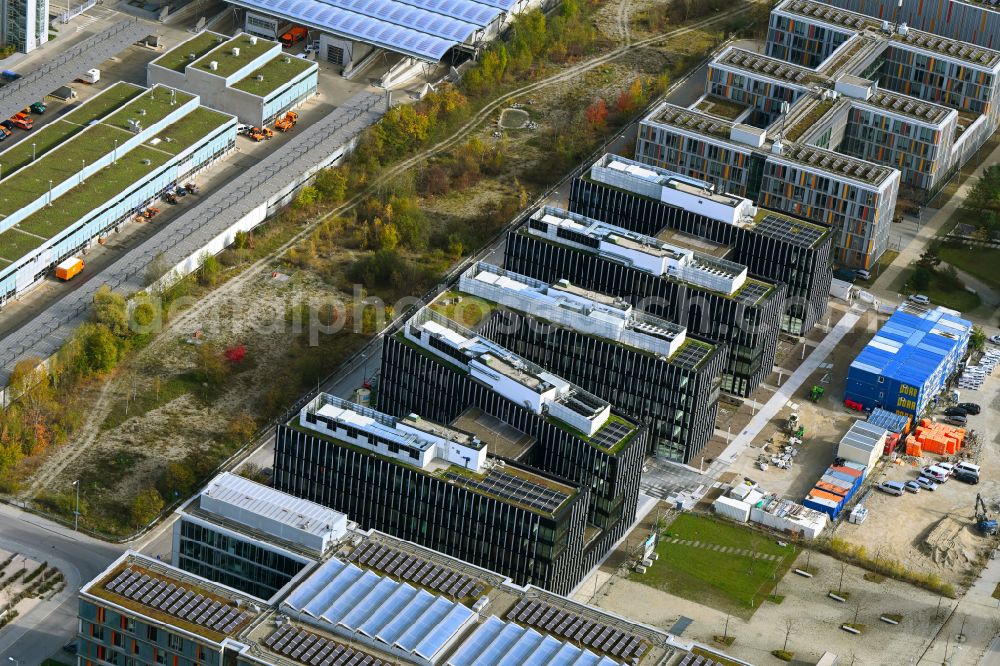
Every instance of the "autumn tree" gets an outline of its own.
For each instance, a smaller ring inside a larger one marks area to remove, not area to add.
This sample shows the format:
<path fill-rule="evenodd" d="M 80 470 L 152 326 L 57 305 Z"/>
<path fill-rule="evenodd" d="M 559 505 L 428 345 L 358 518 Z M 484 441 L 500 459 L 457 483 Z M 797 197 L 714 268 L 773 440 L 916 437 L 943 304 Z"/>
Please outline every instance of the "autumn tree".
<path fill-rule="evenodd" d="M 138 528 L 146 525 L 152 522 L 164 508 L 164 500 L 155 488 L 148 487 L 140 491 L 133 501 L 131 509 L 131 515 L 134 525 Z"/>
<path fill-rule="evenodd" d="M 609 112 L 605 100 L 602 98 L 589 105 L 585 111 L 585 115 L 587 122 L 589 128 L 594 131 L 601 131 L 605 129 L 607 122 Z"/>

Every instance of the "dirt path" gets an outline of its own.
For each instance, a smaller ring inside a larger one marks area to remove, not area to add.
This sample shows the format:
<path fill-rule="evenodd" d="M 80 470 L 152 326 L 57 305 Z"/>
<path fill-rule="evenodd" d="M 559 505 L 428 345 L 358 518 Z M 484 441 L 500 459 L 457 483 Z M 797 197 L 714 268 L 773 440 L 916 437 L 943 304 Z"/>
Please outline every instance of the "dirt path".
<path fill-rule="evenodd" d="M 622 45 L 627 46 L 631 44 L 631 27 L 630 29 L 632 0 L 622 0 L 618 7 L 616 15 L 619 30 L 621 38 Z"/>

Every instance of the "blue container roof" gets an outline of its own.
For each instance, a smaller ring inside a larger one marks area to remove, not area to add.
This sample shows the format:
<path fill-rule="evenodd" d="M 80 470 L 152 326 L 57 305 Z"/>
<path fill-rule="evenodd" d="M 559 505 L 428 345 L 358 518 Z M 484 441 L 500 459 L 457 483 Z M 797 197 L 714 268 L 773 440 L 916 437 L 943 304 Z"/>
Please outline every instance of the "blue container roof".
<path fill-rule="evenodd" d="M 972 324 L 952 311 L 943 308 L 922 312 L 903 306 L 898 308 L 851 364 L 851 368 L 865 371 L 893 379 L 912 386 L 923 386 L 941 365 L 946 357 L 958 346 L 966 343 Z"/>
<path fill-rule="evenodd" d="M 866 421 L 870 423 L 891 432 L 900 433 L 906 426 L 910 418 L 909 416 L 897 414 L 881 408 L 874 408 Z"/>

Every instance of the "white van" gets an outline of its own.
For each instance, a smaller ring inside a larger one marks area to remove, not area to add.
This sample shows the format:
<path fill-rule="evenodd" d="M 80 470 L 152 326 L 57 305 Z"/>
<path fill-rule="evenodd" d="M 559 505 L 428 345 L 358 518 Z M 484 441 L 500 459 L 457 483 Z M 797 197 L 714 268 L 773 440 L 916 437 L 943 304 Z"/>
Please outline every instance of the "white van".
<path fill-rule="evenodd" d="M 949 474 L 947 470 L 936 465 L 931 465 L 923 469 L 921 473 L 924 476 L 938 483 L 943 483 L 947 481 Z"/>
<path fill-rule="evenodd" d="M 962 461 L 955 466 L 957 471 L 958 470 L 972 474 L 974 474 L 978 477 L 980 474 L 980 466 L 969 462 Z"/>

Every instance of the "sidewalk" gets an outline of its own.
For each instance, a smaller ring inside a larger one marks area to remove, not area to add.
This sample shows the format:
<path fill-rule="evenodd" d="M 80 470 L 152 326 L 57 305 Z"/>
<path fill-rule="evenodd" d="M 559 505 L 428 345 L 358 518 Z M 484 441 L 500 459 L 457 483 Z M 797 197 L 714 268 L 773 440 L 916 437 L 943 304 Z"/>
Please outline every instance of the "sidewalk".
<path fill-rule="evenodd" d="M 804 361 L 784 382 L 773 396 L 765 403 L 748 424 L 729 444 L 716 461 L 729 465 L 751 444 L 754 439 L 789 401 L 792 396 L 819 367 L 833 349 L 860 318 L 860 314 L 848 310 L 841 318 L 834 327 L 813 350 Z"/>

